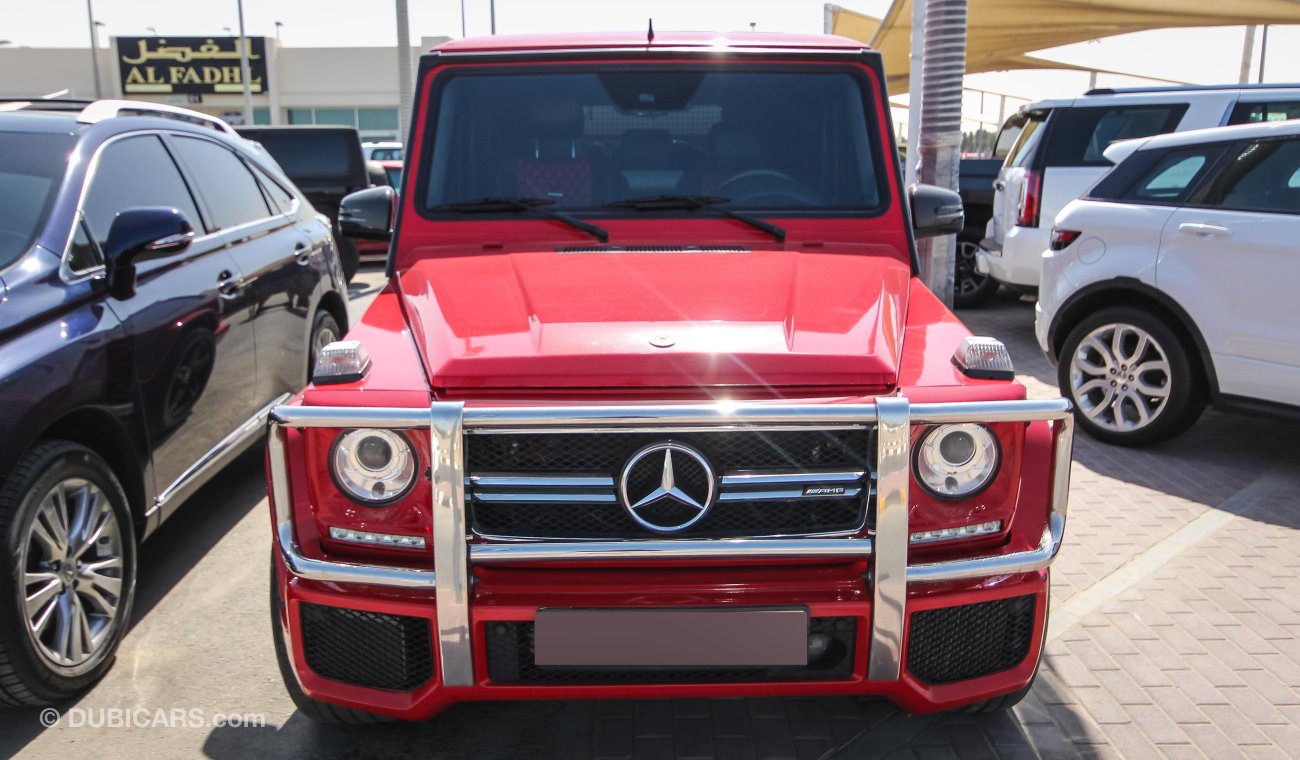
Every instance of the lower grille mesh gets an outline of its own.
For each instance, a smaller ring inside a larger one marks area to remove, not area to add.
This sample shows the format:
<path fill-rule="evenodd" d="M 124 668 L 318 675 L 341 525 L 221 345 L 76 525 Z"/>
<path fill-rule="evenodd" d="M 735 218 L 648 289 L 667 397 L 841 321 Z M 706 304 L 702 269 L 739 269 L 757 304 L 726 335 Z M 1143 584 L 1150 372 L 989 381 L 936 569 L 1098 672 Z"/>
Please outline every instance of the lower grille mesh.
<path fill-rule="evenodd" d="M 841 680 L 852 676 L 856 635 L 856 618 L 850 617 L 810 618 L 808 632 L 829 634 L 832 642 L 822 657 L 805 667 L 724 668 L 700 668 L 682 669 L 609 667 L 605 668 L 577 667 L 540 667 L 535 664 L 533 621 L 493 622 L 486 625 L 489 679 L 498 684 L 526 683 L 568 685 L 666 683 L 701 683 Z"/>
<path fill-rule="evenodd" d="M 810 499 L 781 502 L 757 502 L 745 501 L 717 502 L 704 519 L 686 532 L 691 538 L 759 536 L 849 531 L 859 528 L 863 521 L 863 501 L 859 499 Z M 557 538 L 620 538 L 647 534 L 619 504 L 540 504 L 479 502 L 472 506 L 472 520 L 475 531 L 486 536 Z"/>
<path fill-rule="evenodd" d="M 433 674 L 432 647 L 429 619 L 391 615 L 306 603 L 300 605 L 304 654 L 308 667 L 322 677 L 359 686 L 397 691 L 408 691 L 429 681 Z"/>
<path fill-rule="evenodd" d="M 1029 653 L 1036 614 L 1036 595 L 1028 595 L 995 601 L 917 612 L 910 616 L 907 668 L 918 680 L 928 684 L 943 684 L 988 675 L 1009 669 L 1021 663 Z"/>

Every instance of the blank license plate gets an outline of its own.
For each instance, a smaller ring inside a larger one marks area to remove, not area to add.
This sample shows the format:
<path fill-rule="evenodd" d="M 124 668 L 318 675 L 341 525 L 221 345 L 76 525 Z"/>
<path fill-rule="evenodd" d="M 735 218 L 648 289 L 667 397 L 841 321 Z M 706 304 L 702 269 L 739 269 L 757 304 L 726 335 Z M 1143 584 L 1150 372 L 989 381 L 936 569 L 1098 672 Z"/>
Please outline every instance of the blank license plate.
<path fill-rule="evenodd" d="M 557 608 L 538 610 L 535 625 L 535 663 L 539 666 L 616 666 L 723 667 L 802 666 L 807 665 L 808 612 L 805 608 L 697 609 L 579 609 Z"/>

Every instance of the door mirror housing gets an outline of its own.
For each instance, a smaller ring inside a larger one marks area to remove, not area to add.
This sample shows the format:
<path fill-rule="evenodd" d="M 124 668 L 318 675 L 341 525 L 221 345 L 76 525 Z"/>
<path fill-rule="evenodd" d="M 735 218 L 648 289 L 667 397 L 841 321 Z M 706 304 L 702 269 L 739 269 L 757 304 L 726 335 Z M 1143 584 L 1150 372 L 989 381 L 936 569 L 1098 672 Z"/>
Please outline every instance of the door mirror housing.
<path fill-rule="evenodd" d="M 338 219 L 340 233 L 346 237 L 386 241 L 391 239 L 395 220 L 397 195 L 393 188 L 386 185 L 370 188 L 349 194 L 342 199 Z"/>
<path fill-rule="evenodd" d="M 909 192 L 914 232 L 917 238 L 921 238 L 960 233 L 964 226 L 964 211 L 960 195 L 952 190 L 932 185 L 918 183 L 911 186 Z"/>
<path fill-rule="evenodd" d="M 115 218 L 110 228 L 104 252 L 110 293 L 116 299 L 130 298 L 136 290 L 136 262 L 170 255 L 185 250 L 194 238 L 193 228 L 183 212 L 176 208 L 158 207 L 144 207 L 123 210 Z"/>

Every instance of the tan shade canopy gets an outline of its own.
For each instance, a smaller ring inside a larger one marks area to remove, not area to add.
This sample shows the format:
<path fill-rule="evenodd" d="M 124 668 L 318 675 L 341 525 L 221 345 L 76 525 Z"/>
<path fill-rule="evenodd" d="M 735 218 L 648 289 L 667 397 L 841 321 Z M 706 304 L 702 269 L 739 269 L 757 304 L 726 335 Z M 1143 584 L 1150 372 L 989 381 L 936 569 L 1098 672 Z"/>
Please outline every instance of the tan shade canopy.
<path fill-rule="evenodd" d="M 1033 68 L 1093 70 L 1031 57 L 1026 53 L 1104 37 L 1160 28 L 1231 26 L 1262 24 L 1300 24 L 1300 3 L 1293 0 L 968 0 L 967 73 Z M 907 92 L 912 8 L 912 0 L 894 0 L 882 21 L 831 5 L 832 33 L 864 41 L 883 54 L 890 94 Z"/>

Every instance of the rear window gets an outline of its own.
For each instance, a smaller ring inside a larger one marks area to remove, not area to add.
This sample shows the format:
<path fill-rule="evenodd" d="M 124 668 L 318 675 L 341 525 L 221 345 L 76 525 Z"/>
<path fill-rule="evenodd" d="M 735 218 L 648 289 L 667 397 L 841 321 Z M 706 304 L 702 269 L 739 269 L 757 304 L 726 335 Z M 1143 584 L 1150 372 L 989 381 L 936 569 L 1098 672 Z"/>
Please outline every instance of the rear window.
<path fill-rule="evenodd" d="M 360 160 L 360 146 L 356 135 L 342 132 L 328 131 L 317 132 L 304 130 L 299 132 L 261 132 L 249 133 L 249 137 L 261 143 L 281 167 L 289 178 L 296 182 L 332 180 L 345 183 L 355 182 Z"/>
<path fill-rule="evenodd" d="M 1031 160 L 1042 137 L 1044 124 L 1050 111 L 1038 111 L 1014 117 L 1004 127 L 999 137 L 997 150 L 1001 150 L 1004 136 L 1014 134 L 1005 152 L 1005 166 L 1012 167 L 1026 166 Z"/>
<path fill-rule="evenodd" d="M 1229 120 L 1229 125 L 1290 120 L 1300 118 L 1300 101 L 1279 102 L 1238 103 L 1234 108 Z"/>
<path fill-rule="evenodd" d="M 31 247 L 44 225 L 66 169 L 68 156 L 76 140 L 67 135 L 0 132 L 0 270 L 12 263 Z"/>
<path fill-rule="evenodd" d="M 1056 167 L 1110 166 L 1103 152 L 1112 142 L 1149 136 L 1173 131 L 1187 109 L 1187 103 L 1123 106 L 1108 106 L 1060 109 L 1055 117 L 1045 154 L 1045 166 Z"/>

